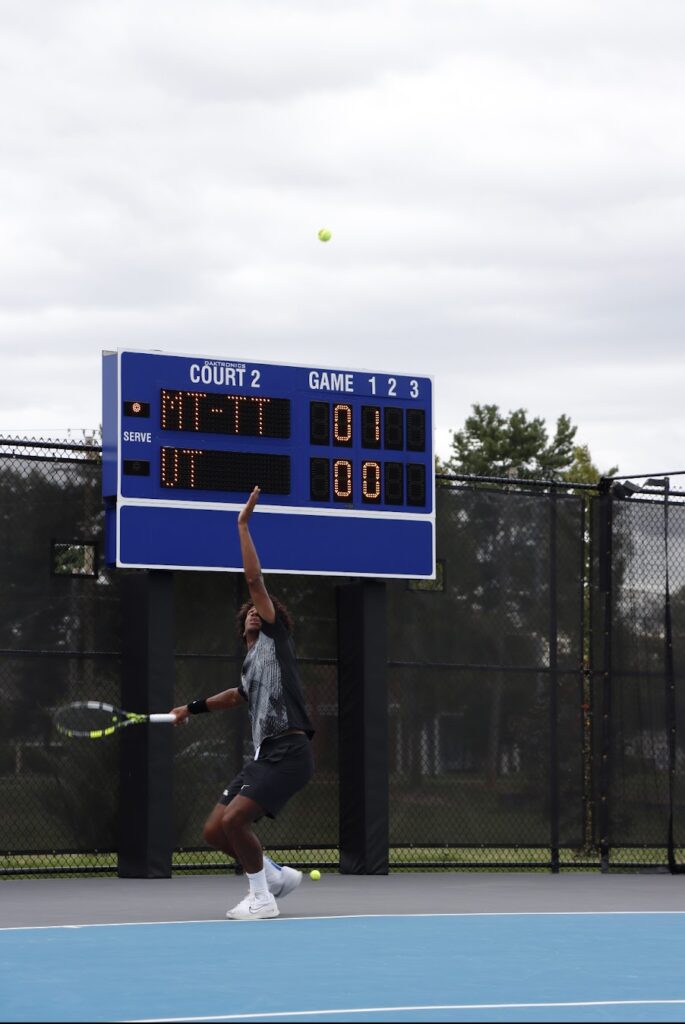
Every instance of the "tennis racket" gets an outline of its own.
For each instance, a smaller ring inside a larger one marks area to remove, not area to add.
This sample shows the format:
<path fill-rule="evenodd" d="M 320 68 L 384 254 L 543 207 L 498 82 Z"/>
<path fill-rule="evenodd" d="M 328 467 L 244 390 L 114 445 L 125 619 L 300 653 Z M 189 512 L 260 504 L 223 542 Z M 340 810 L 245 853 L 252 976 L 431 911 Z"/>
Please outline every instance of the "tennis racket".
<path fill-rule="evenodd" d="M 166 723 L 175 723 L 176 717 L 169 713 L 148 714 L 129 712 L 109 704 L 93 701 L 70 703 L 59 708 L 54 712 L 53 719 L 56 729 L 63 735 L 74 738 L 99 739 L 113 735 L 119 730 L 132 725 Z"/>

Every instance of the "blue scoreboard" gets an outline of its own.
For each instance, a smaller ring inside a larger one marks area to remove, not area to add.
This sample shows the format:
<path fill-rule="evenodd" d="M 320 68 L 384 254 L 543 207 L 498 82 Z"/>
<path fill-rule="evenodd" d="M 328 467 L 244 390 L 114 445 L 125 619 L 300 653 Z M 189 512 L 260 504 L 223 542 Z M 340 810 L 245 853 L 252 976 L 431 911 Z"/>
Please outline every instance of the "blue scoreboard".
<path fill-rule="evenodd" d="M 261 497 L 251 520 L 251 529 L 264 571 L 356 576 L 432 578 L 435 572 L 435 488 L 431 378 L 392 373 L 250 362 L 231 357 L 215 358 L 129 350 L 103 353 L 103 495 L 106 513 L 106 555 L 108 563 L 123 567 L 240 571 L 242 565 L 235 518 L 255 485 L 261 487 Z"/>

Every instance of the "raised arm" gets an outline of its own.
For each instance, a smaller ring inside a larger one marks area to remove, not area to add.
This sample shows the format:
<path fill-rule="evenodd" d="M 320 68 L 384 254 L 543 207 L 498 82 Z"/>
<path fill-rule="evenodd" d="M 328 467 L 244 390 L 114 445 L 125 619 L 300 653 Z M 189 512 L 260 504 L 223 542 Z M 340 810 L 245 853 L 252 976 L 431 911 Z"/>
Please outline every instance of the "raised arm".
<path fill-rule="evenodd" d="M 258 614 L 265 622 L 274 623 L 276 616 L 275 608 L 264 583 L 259 560 L 249 529 L 249 519 L 260 496 L 260 489 L 257 485 L 253 490 L 238 517 L 238 528 L 244 571 L 251 599 Z"/>

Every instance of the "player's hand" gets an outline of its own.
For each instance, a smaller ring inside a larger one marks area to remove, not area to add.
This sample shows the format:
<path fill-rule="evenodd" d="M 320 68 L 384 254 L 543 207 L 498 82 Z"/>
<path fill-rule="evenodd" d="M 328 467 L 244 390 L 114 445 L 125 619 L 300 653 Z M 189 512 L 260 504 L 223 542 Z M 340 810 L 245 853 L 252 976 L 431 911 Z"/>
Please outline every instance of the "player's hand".
<path fill-rule="evenodd" d="M 241 525 L 247 524 L 250 516 L 259 498 L 261 492 L 259 487 L 255 486 L 242 510 L 239 514 L 238 519 L 238 524 Z"/>
<path fill-rule="evenodd" d="M 189 715 L 188 707 L 184 705 L 178 707 L 172 708 L 170 713 L 174 715 L 176 719 L 174 727 L 187 722 Z"/>

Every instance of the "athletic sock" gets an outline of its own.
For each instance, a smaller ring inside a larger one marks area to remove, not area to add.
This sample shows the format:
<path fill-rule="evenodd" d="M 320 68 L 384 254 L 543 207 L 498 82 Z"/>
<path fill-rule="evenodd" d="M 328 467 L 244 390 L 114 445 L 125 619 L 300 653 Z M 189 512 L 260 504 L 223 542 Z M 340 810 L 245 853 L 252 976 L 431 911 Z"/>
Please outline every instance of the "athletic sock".
<path fill-rule="evenodd" d="M 269 894 L 265 868 L 255 873 L 246 873 L 250 888 L 251 895 L 260 899 L 265 899 Z"/>

